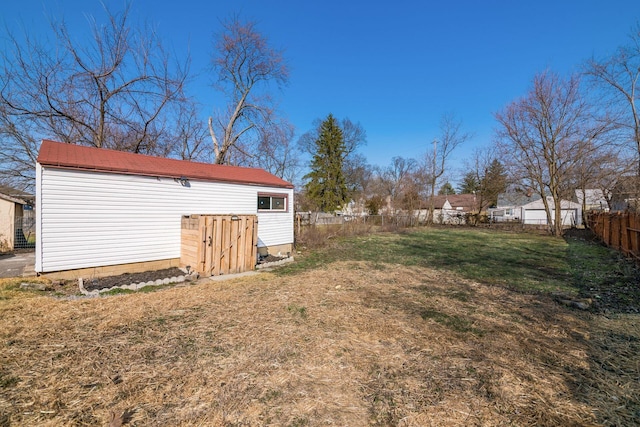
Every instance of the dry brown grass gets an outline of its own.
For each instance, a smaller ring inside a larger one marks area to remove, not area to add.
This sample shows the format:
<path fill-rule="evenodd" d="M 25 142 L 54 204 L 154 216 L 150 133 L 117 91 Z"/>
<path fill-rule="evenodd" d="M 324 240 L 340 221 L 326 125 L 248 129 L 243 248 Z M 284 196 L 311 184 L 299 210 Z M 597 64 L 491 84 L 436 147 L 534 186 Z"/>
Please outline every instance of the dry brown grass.
<path fill-rule="evenodd" d="M 457 276 L 424 268 L 342 261 L 296 275 L 280 277 L 271 272 L 222 282 L 207 281 L 146 294 L 135 294 L 79 300 L 67 300 L 11 294 L 0 302 L 0 425 L 62 426 L 67 425 L 210 426 L 317 426 L 321 425 L 468 426 L 548 426 L 631 425 L 638 420 L 632 409 L 640 393 L 638 357 L 640 323 L 637 316 L 604 317 L 571 310 L 546 297 L 521 294 L 464 280 Z"/>
<path fill-rule="evenodd" d="M 316 226 L 310 225 L 302 227 L 299 233 L 296 228 L 296 247 L 308 249 L 316 249 L 325 247 L 337 238 L 342 237 L 364 235 L 370 234 L 374 230 L 388 230 L 385 228 L 353 221 L 354 222 L 347 222 L 341 225 L 320 225 Z"/>

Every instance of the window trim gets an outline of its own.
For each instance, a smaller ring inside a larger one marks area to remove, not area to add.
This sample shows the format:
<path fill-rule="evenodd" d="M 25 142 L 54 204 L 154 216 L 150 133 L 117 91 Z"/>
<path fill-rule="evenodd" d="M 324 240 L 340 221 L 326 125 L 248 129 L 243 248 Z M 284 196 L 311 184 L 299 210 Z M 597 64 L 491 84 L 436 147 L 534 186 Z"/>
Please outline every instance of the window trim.
<path fill-rule="evenodd" d="M 274 213 L 285 213 L 289 212 L 289 197 L 288 193 L 266 193 L 258 192 L 256 203 L 260 197 L 270 197 L 270 207 L 267 209 L 261 209 L 257 206 L 257 211 L 267 213 L 267 212 Z M 271 207 L 273 198 L 280 198 L 284 199 L 285 209 L 272 209 Z"/>

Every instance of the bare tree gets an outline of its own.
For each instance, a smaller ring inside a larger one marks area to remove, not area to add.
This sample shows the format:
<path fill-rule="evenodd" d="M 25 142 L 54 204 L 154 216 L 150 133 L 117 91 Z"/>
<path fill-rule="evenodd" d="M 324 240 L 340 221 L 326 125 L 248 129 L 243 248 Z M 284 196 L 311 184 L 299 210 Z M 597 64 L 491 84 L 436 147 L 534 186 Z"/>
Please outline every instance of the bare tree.
<path fill-rule="evenodd" d="M 372 166 L 368 164 L 364 155 L 358 154 L 353 154 L 345 160 L 343 166 L 345 173 L 345 178 L 350 198 L 358 202 L 362 202 L 368 196 L 373 184 L 374 176 L 374 171 Z"/>
<path fill-rule="evenodd" d="M 184 160 L 204 162 L 211 164 L 213 151 L 209 142 L 207 128 L 205 123 L 199 115 L 196 102 L 178 103 L 169 118 L 168 131 L 164 134 L 164 138 L 170 138 L 171 142 L 163 144 L 168 149 L 163 155 L 167 157 L 172 157 Z"/>
<path fill-rule="evenodd" d="M 640 23 L 630 32 L 629 43 L 618 48 L 615 53 L 601 60 L 591 59 L 586 63 L 586 74 L 591 77 L 592 81 L 604 89 L 604 93 L 600 93 L 599 104 L 613 112 L 618 126 L 627 130 L 627 141 L 631 141 L 637 158 L 637 173 L 640 177 L 640 113 L 637 103 L 640 93 Z"/>
<path fill-rule="evenodd" d="M 429 201 L 429 210 L 427 220 L 428 224 L 433 224 L 435 194 L 439 179 L 445 174 L 448 160 L 452 152 L 459 146 L 471 138 L 471 134 L 464 132 L 462 126 L 462 122 L 456 118 L 454 114 L 449 113 L 442 116 L 440 123 L 440 137 L 433 140 L 433 149 L 427 150 L 424 159 L 424 169 L 428 178 L 430 190 Z"/>
<path fill-rule="evenodd" d="M 397 156 L 393 158 L 390 165 L 383 169 L 380 175 L 380 180 L 385 196 L 389 197 L 391 206 L 391 213 L 395 214 L 398 208 L 407 208 L 407 205 L 411 205 L 411 201 L 415 198 L 410 190 L 415 190 L 413 175 L 417 170 L 418 164 L 414 159 Z"/>
<path fill-rule="evenodd" d="M 471 221 L 476 225 L 483 209 L 496 203 L 499 193 L 504 192 L 507 185 L 505 168 L 499 160 L 497 151 L 495 146 L 489 146 L 474 150 L 473 156 L 466 164 L 467 173 L 465 176 L 465 190 L 471 192 L 475 195 L 475 204 L 474 209 L 477 211 L 471 216 Z"/>
<path fill-rule="evenodd" d="M 377 215 L 381 213 L 384 208 L 389 206 L 387 202 L 389 201 L 386 182 L 384 182 L 384 170 L 386 169 L 379 166 L 371 166 L 366 186 L 366 192 L 363 192 L 363 196 L 366 210 L 370 215 Z"/>
<path fill-rule="evenodd" d="M 354 123 L 348 118 L 344 118 L 338 122 L 342 131 L 345 145 L 345 152 L 344 156 L 346 161 L 349 161 L 350 157 L 357 155 L 356 151 L 367 143 L 366 131 L 359 122 Z M 312 129 L 301 136 L 298 141 L 298 145 L 301 151 L 305 152 L 313 156 L 315 147 L 315 142 L 318 138 L 322 122 L 322 119 L 315 119 L 312 124 Z"/>
<path fill-rule="evenodd" d="M 261 134 L 261 138 L 257 147 L 259 154 L 251 165 L 265 169 L 273 174 L 290 182 L 294 182 L 300 169 L 300 164 L 299 153 L 293 143 L 294 127 L 285 121 L 274 126 L 267 127 Z"/>
<path fill-rule="evenodd" d="M 586 222 L 588 190 L 599 190 L 606 202 L 606 206 L 600 206 L 604 208 L 612 209 L 612 199 L 614 195 L 614 191 L 619 182 L 621 177 L 629 177 L 635 174 L 637 164 L 634 158 L 624 157 L 623 153 L 617 148 L 615 144 L 606 144 L 595 148 L 577 160 L 572 178 L 575 182 L 574 187 L 581 197 L 583 214 L 583 218 Z"/>
<path fill-rule="evenodd" d="M 187 73 L 186 66 L 175 63 L 164 49 L 152 28 L 134 29 L 129 23 L 129 7 L 121 13 L 113 13 L 105 8 L 106 21 L 103 25 L 93 20 L 91 38 L 74 37 L 67 25 L 62 21 L 51 23 L 53 44 L 31 38 L 26 32 L 22 37 L 7 29 L 7 48 L 0 51 L 0 163 L 4 174 L 11 174 L 9 178 L 25 187 L 32 185 L 35 161 L 40 141 L 46 137 L 64 142 L 145 153 L 166 152 L 170 138 L 165 138 L 169 121 L 163 120 L 170 104 L 188 102 L 182 92 Z"/>
<path fill-rule="evenodd" d="M 223 32 L 216 36 L 212 61 L 212 70 L 218 78 L 214 86 L 227 97 L 228 103 L 225 108 L 209 118 L 208 127 L 212 141 L 216 164 L 252 164 L 261 154 L 260 147 L 268 136 L 287 134 L 289 125 L 282 119 L 276 119 L 276 109 L 268 90 L 271 83 L 281 88 L 288 82 L 289 70 L 281 51 L 271 48 L 266 38 L 258 32 L 253 22 L 242 23 L 237 17 L 223 23 Z"/>
<path fill-rule="evenodd" d="M 571 177 L 574 173 L 580 159 L 588 156 L 604 142 L 603 137 L 610 128 L 605 121 L 595 120 L 590 104 L 586 103 L 580 92 L 580 80 L 574 76 L 567 80 L 563 80 L 556 74 L 547 71 L 535 76 L 531 90 L 524 98 L 513 102 L 495 116 L 500 125 L 497 133 L 503 156 L 516 180 L 526 187 L 534 189 L 541 197 L 545 207 L 550 231 L 555 235 L 562 235 L 562 199 L 571 193 Z M 547 196 L 551 196 L 552 206 L 548 203 Z"/>

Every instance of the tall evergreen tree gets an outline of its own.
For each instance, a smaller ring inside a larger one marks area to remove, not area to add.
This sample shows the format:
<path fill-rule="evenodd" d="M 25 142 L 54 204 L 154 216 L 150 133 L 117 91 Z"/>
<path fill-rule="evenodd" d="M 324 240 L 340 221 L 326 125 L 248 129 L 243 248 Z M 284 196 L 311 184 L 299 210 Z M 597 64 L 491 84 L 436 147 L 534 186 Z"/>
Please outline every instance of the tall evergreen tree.
<path fill-rule="evenodd" d="M 488 202 L 489 206 L 496 206 L 499 193 L 505 193 L 507 186 L 507 173 L 505 168 L 499 160 L 493 159 L 488 168 L 481 182 L 482 190 L 484 194 L 484 198 Z"/>
<path fill-rule="evenodd" d="M 315 142 L 315 152 L 311 164 L 311 172 L 304 177 L 309 180 L 305 185 L 307 196 L 321 211 L 330 212 L 340 208 L 347 201 L 348 193 L 343 168 L 344 159 L 346 152 L 346 148 L 342 131 L 338 123 L 330 113 L 327 118 L 321 123 L 319 135 Z"/>
<path fill-rule="evenodd" d="M 455 195 L 456 193 L 454 187 L 448 182 L 447 182 L 438 190 L 438 195 Z"/>
<path fill-rule="evenodd" d="M 461 183 L 458 188 L 460 194 L 471 194 L 480 191 L 481 185 L 478 179 L 475 171 L 471 170 L 465 174 Z"/>

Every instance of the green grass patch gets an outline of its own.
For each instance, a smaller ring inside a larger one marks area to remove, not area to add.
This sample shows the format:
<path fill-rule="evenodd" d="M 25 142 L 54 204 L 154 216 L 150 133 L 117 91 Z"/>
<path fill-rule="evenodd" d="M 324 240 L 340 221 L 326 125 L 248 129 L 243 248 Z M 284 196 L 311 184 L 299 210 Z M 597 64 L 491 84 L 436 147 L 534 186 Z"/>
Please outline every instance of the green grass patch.
<path fill-rule="evenodd" d="M 574 282 L 582 286 L 587 287 L 599 286 L 603 284 L 626 284 L 637 275 L 637 268 L 631 260 L 624 259 L 620 253 L 595 242 L 588 242 L 578 239 L 567 239 L 568 245 L 568 261 L 571 267 L 571 272 Z"/>
<path fill-rule="evenodd" d="M 633 261 L 591 239 L 588 232 L 569 233 L 565 239 L 544 235 L 469 228 L 423 228 L 409 231 L 363 235 L 336 239 L 330 247 L 319 249 L 278 270 L 276 274 L 295 274 L 305 270 L 318 268 L 337 261 L 367 262 L 367 268 L 382 270 L 391 265 L 417 266 L 453 272 L 467 279 L 491 285 L 504 286 L 517 291 L 526 292 L 558 293 L 593 298 L 616 307 L 631 306 L 640 300 L 640 271 Z M 463 292 L 449 296 L 466 303 L 473 295 Z"/>
<path fill-rule="evenodd" d="M 161 290 L 175 287 L 177 283 L 169 283 L 171 284 L 155 285 L 151 285 L 145 286 L 136 290 L 128 289 L 124 289 L 116 287 L 108 291 L 103 292 L 101 295 L 117 295 L 139 293 L 151 293 L 156 292 Z"/>
<path fill-rule="evenodd" d="M 33 297 L 44 294 L 42 290 L 35 290 L 36 285 L 42 285 L 46 287 L 49 283 L 49 281 L 45 279 L 33 278 L 7 278 L 3 279 L 0 279 L 0 301 L 7 301 L 16 298 L 23 298 L 26 296 L 31 296 Z M 33 288 L 20 288 L 23 283 L 35 284 Z"/>
<path fill-rule="evenodd" d="M 7 388 L 15 386 L 16 384 L 20 382 L 20 380 L 18 377 L 10 375 L 6 375 L 0 372 L 0 388 Z"/>
<path fill-rule="evenodd" d="M 440 311 L 431 309 L 424 309 L 419 313 L 423 320 L 431 319 L 440 324 L 447 327 L 455 332 L 464 333 L 470 332 L 481 337 L 483 335 L 482 331 L 473 327 L 471 321 L 463 317 L 453 315 L 449 315 Z"/>
<path fill-rule="evenodd" d="M 470 228 L 424 228 L 414 231 L 395 233 L 381 233 L 340 239 L 331 247 L 312 252 L 297 262 L 278 270 L 278 274 L 293 274 L 303 270 L 316 268 L 335 261 L 368 261 L 373 268 L 381 268 L 386 263 L 433 268 L 455 272 L 465 278 L 488 284 L 496 284 L 527 292 L 556 292 L 577 293 L 571 281 L 571 268 L 568 262 L 567 252 L 568 244 L 562 239 L 544 235 L 505 232 Z"/>
<path fill-rule="evenodd" d="M 111 296 L 116 295 L 131 294 L 136 292 L 136 291 L 128 289 L 116 288 L 111 289 L 111 290 L 101 293 L 101 295 Z"/>
<path fill-rule="evenodd" d="M 469 292 L 457 291 L 453 291 L 446 294 L 447 297 L 457 300 L 461 302 L 469 302 L 471 298 L 471 296 Z"/>
<path fill-rule="evenodd" d="M 582 297 L 592 299 L 599 308 L 609 310 L 631 313 L 637 313 L 637 308 L 640 303 L 640 269 L 634 260 L 626 258 L 619 252 L 606 247 L 594 240 L 568 236 L 566 240 L 568 244 L 567 256 L 573 282 Z"/>
<path fill-rule="evenodd" d="M 171 284 L 157 285 L 149 285 L 138 289 L 137 292 L 142 293 L 150 293 L 165 289 L 167 289 L 175 287 L 177 283 L 169 283 Z"/>
<path fill-rule="evenodd" d="M 306 307 L 302 306 L 299 306 L 295 304 L 289 304 L 291 305 L 287 306 L 287 311 L 294 315 L 298 315 L 301 319 L 306 319 L 308 314 L 307 311 Z"/>

